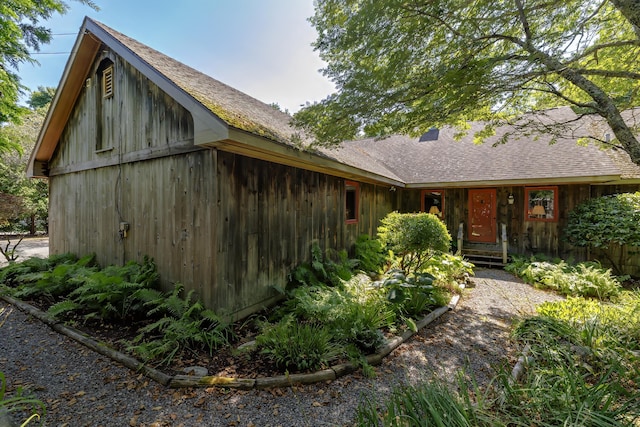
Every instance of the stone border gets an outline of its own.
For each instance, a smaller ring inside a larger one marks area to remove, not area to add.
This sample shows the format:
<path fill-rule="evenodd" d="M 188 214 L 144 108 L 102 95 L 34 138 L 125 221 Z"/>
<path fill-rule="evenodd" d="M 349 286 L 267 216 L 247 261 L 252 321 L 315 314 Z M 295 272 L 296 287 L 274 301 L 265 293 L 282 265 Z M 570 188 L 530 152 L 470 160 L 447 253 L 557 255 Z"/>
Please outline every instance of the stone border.
<path fill-rule="evenodd" d="M 219 387 L 243 390 L 262 389 L 277 387 L 287 387 L 297 384 L 311 384 L 324 381 L 332 381 L 357 370 L 359 367 L 349 362 L 332 366 L 328 369 L 306 374 L 293 374 L 252 379 L 243 378 L 212 376 L 177 375 L 171 376 L 148 366 L 138 360 L 113 349 L 72 327 L 66 325 L 44 312 L 29 304 L 6 295 L 0 295 L 2 299 L 41 321 L 56 331 L 115 361 L 136 372 L 142 373 L 149 378 L 169 388 L 201 387 Z M 383 359 L 416 333 L 408 329 L 402 335 L 393 337 L 384 344 L 376 353 L 366 356 L 367 363 L 374 366 L 381 364 Z M 455 309 L 461 295 L 454 295 L 448 305 L 436 309 L 416 323 L 417 330 L 422 329 L 449 311 Z M 460 285 L 461 291 L 466 286 Z"/>

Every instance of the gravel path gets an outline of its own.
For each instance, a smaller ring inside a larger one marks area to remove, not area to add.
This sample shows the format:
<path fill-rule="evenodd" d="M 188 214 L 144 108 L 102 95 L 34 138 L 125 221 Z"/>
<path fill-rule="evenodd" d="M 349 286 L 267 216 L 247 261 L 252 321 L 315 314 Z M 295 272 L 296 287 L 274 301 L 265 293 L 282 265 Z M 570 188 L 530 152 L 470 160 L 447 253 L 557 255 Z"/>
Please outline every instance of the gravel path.
<path fill-rule="evenodd" d="M 10 394 L 19 386 L 43 400 L 47 407 L 47 426 L 318 426 L 337 426 L 352 425 L 357 405 L 363 395 L 372 395 L 382 399 L 396 385 L 416 382 L 436 376 L 449 379 L 467 365 L 482 385 L 490 378 L 492 366 L 514 359 L 515 351 L 508 343 L 508 332 L 513 318 L 533 312 L 536 305 L 545 301 L 559 299 L 556 295 L 533 289 L 501 270 L 479 270 L 474 279 L 475 285 L 466 291 L 456 309 L 444 315 L 394 352 L 376 370 L 377 376 L 370 380 L 358 374 L 346 376 L 330 383 L 282 389 L 242 391 L 228 391 L 217 389 L 168 389 L 144 378 L 87 349 L 5 303 L 0 303 L 0 358 L 0 370 L 6 374 Z"/>

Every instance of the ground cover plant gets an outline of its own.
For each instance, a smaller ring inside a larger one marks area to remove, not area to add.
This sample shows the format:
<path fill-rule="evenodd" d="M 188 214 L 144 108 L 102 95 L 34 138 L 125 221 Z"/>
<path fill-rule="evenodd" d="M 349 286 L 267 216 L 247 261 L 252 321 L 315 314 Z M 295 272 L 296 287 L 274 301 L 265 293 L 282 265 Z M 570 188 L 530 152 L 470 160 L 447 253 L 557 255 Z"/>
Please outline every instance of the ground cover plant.
<path fill-rule="evenodd" d="M 497 367 L 493 380 L 487 389 L 481 391 L 473 382 L 459 381 L 456 391 L 438 380 L 413 386 L 398 387 L 380 404 L 370 398 L 363 399 L 358 409 L 358 426 L 409 426 L 434 425 L 485 426 L 631 426 L 640 425 L 640 290 L 618 290 L 615 294 L 603 293 L 603 298 L 583 297 L 584 287 L 548 286 L 570 296 L 566 300 L 544 303 L 537 308 L 537 315 L 521 319 L 514 328 L 513 337 L 520 348 L 527 348 L 525 369 L 522 376 L 513 378 L 511 364 Z M 536 271 L 535 260 L 529 260 L 517 260 L 518 270 Z M 461 373 L 460 378 L 473 377 L 473 373 Z M 560 272 L 553 275 L 543 277 L 559 277 Z M 533 263 L 535 269 L 525 269 Z"/>
<path fill-rule="evenodd" d="M 26 300 L 121 351 L 128 352 L 154 366 L 159 366 L 171 373 L 179 373 L 182 367 L 193 365 L 206 366 L 211 374 L 250 377 L 317 370 L 334 363 L 350 360 L 369 374 L 373 373 L 364 356 L 375 351 L 387 336 L 407 328 L 415 329 L 415 321 L 436 307 L 448 303 L 454 282 L 465 280 L 472 267 L 460 259 L 431 249 L 421 266 L 408 274 L 389 268 L 398 266 L 400 262 L 379 239 L 360 237 L 357 258 L 350 258 L 346 252 L 323 251 L 316 245 L 311 248 L 310 262 L 302 264 L 291 272 L 289 287 L 279 289 L 285 297 L 280 305 L 233 324 L 226 323 L 225 317 L 206 309 L 192 292 L 186 293 L 179 283 L 171 293 L 157 290 L 158 277 L 153 260 L 144 258 L 143 262 L 102 268 L 96 264 L 94 255 L 78 259 L 74 255 L 54 256 L 43 260 L 35 259 L 13 264 L 0 271 L 0 282 L 7 293 Z"/>
<path fill-rule="evenodd" d="M 594 297 L 602 299 L 608 299 L 619 294 L 622 288 L 620 282 L 616 276 L 612 275 L 611 270 L 602 268 L 598 262 L 585 262 L 574 264 L 569 263 L 563 260 L 554 260 L 532 257 L 513 257 L 513 261 L 504 268 L 533 286 L 543 289 L 551 289 L 563 295 Z"/>

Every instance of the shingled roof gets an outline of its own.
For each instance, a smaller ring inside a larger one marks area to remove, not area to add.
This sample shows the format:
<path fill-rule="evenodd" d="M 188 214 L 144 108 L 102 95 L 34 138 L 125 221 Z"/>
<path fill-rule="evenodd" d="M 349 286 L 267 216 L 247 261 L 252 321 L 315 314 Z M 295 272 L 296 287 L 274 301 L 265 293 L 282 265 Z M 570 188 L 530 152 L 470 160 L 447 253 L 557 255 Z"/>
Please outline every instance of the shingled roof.
<path fill-rule="evenodd" d="M 392 172 L 409 187 L 438 186 L 472 186 L 537 183 L 551 182 L 556 183 L 587 182 L 615 182 L 621 179 L 640 179 L 640 167 L 632 162 L 626 152 L 612 149 L 604 150 L 594 144 L 578 145 L 578 139 L 597 131 L 601 137 L 608 127 L 596 120 L 588 118 L 580 119 L 568 106 L 544 112 L 539 119 L 572 122 L 571 137 L 558 137 L 552 145 L 552 135 L 542 133 L 535 136 L 510 137 L 507 143 L 495 145 L 504 134 L 515 129 L 509 126 L 498 129 L 495 136 L 489 138 L 482 144 L 474 144 L 473 134 L 483 128 L 483 123 L 471 123 L 468 134 L 459 141 L 454 138 L 457 130 L 450 128 L 440 129 L 436 139 L 421 141 L 419 137 L 395 135 L 380 139 L 367 139 L 345 142 L 333 154 L 346 163 L 356 163 L 364 154 Z"/>

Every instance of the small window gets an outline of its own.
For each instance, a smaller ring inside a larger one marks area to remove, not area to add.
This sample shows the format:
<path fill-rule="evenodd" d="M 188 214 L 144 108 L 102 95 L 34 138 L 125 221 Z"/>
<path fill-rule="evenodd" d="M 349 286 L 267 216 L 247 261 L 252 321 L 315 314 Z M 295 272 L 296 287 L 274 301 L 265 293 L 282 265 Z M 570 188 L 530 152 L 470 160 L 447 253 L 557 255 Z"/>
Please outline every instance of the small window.
<path fill-rule="evenodd" d="M 558 191 L 557 187 L 532 187 L 530 188 L 525 188 L 525 199 L 527 204 L 526 209 L 526 220 L 531 221 L 558 221 Z"/>
<path fill-rule="evenodd" d="M 111 98 L 113 95 L 113 65 L 109 65 L 103 72 L 102 79 L 102 90 L 104 98 Z"/>
<path fill-rule="evenodd" d="M 421 210 L 424 212 L 430 213 L 442 218 L 444 214 L 444 190 L 423 190 L 421 200 Z"/>
<path fill-rule="evenodd" d="M 346 223 L 357 223 L 359 217 L 358 213 L 359 203 L 359 184 L 355 182 L 346 181 L 345 202 L 345 217 Z"/>

